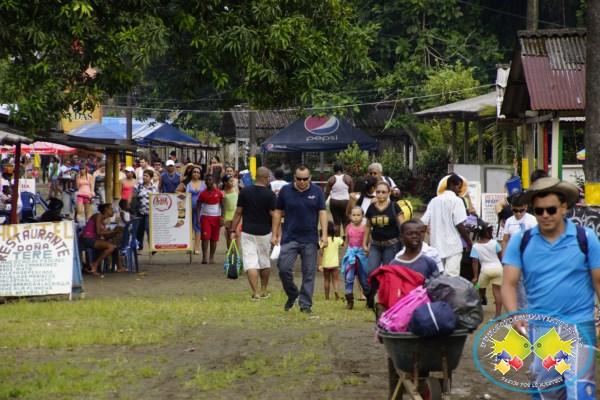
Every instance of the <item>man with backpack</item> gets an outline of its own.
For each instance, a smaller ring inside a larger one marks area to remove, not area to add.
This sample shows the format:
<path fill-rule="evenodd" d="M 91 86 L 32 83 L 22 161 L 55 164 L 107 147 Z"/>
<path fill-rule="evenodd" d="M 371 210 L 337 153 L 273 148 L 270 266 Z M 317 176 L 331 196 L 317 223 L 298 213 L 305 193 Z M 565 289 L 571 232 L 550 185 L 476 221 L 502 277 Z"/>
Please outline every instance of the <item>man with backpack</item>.
<path fill-rule="evenodd" d="M 533 366 L 534 378 L 538 387 L 559 390 L 544 391 L 543 399 L 576 399 L 578 393 L 595 392 L 594 349 L 596 338 L 594 315 L 594 291 L 600 298 L 600 243 L 596 235 L 591 229 L 579 227 L 565 217 L 568 209 L 578 200 L 579 192 L 576 186 L 555 178 L 546 177 L 538 179 L 525 194 L 527 200 L 533 204 L 533 211 L 538 223 L 536 227 L 515 234 L 511 237 L 503 259 L 504 266 L 502 292 L 503 304 L 509 313 L 517 310 L 517 289 L 519 280 L 522 274 L 530 310 L 548 313 L 552 316 L 575 326 L 582 346 L 574 345 L 574 357 L 570 359 L 570 367 L 561 377 L 556 370 L 544 368 L 540 359 L 536 358 Z M 549 327 L 533 321 L 519 321 L 516 325 L 517 331 L 529 336 L 529 342 L 534 343 L 549 331 Z M 543 385 L 557 381 L 560 383 L 547 386 Z"/>

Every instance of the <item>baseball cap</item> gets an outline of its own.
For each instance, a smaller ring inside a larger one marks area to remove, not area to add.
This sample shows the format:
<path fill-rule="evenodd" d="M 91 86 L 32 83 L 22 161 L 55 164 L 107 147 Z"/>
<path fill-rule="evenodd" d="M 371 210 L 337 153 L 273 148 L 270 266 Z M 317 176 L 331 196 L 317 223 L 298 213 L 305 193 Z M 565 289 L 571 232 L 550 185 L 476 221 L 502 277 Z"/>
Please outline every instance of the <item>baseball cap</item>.
<path fill-rule="evenodd" d="M 135 172 L 135 169 L 131 166 L 127 166 L 125 169 L 125 171 L 131 172 Z"/>
<path fill-rule="evenodd" d="M 167 168 L 169 166 L 175 166 L 175 164 L 173 160 L 167 160 L 166 163 Z"/>

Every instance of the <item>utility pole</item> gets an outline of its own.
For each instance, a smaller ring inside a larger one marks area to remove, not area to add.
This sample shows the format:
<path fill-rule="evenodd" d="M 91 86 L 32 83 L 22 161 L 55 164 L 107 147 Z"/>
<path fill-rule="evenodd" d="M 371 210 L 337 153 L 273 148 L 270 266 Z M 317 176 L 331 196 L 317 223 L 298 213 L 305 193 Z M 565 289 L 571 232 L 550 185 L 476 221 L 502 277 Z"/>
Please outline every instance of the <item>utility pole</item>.
<path fill-rule="evenodd" d="M 534 30 L 534 31 L 538 29 L 539 11 L 539 0 L 528 0 L 527 5 L 527 22 L 526 29 L 529 30 Z"/>
<path fill-rule="evenodd" d="M 584 134 L 584 140 L 586 151 L 586 160 L 584 164 L 585 180 L 585 200 L 588 205 L 600 205 L 600 153 L 600 100 L 600 53 L 598 49 L 600 45 L 600 2 L 596 1 L 587 2 L 586 19 L 586 69 L 585 116 L 586 120 Z"/>
<path fill-rule="evenodd" d="M 256 125 L 256 112 L 250 109 L 248 122 L 249 132 L 250 149 L 249 164 L 249 168 L 252 178 L 256 180 L 256 175 L 257 165 L 256 160 L 257 148 Z"/>

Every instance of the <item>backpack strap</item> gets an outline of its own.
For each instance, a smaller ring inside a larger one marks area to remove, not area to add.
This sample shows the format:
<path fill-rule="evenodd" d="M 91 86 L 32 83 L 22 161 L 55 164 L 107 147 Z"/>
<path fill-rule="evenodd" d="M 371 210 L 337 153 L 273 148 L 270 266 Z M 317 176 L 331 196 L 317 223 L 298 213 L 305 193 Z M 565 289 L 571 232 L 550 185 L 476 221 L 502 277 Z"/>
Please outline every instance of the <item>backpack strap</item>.
<path fill-rule="evenodd" d="M 528 230 L 524 231 L 521 239 L 520 247 L 521 263 L 521 268 L 522 270 L 524 265 L 523 260 L 523 254 L 531 238 L 531 229 L 526 229 Z"/>
<path fill-rule="evenodd" d="M 579 225 L 576 225 L 577 234 L 577 238 L 578 244 L 582 253 L 585 255 L 585 259 L 586 265 L 588 262 L 588 244 L 587 233 L 584 227 Z"/>

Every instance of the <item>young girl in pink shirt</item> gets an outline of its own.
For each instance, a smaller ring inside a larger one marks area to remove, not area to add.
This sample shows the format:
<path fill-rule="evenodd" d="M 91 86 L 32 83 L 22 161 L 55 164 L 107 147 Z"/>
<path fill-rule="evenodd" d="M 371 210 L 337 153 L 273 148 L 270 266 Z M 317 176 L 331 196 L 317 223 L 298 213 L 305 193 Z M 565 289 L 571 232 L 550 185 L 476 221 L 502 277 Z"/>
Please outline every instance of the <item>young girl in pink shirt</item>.
<path fill-rule="evenodd" d="M 351 211 L 350 219 L 351 223 L 347 225 L 345 232 L 346 232 L 347 249 L 343 259 L 341 273 L 344 278 L 345 284 L 345 296 L 347 304 L 347 309 L 352 309 L 354 304 L 353 288 L 354 284 L 355 276 L 358 275 L 360 285 L 364 293 L 368 292 L 367 273 L 367 258 L 362 245 L 365 230 L 366 226 L 363 222 L 363 211 L 361 207 L 355 206 Z"/>

